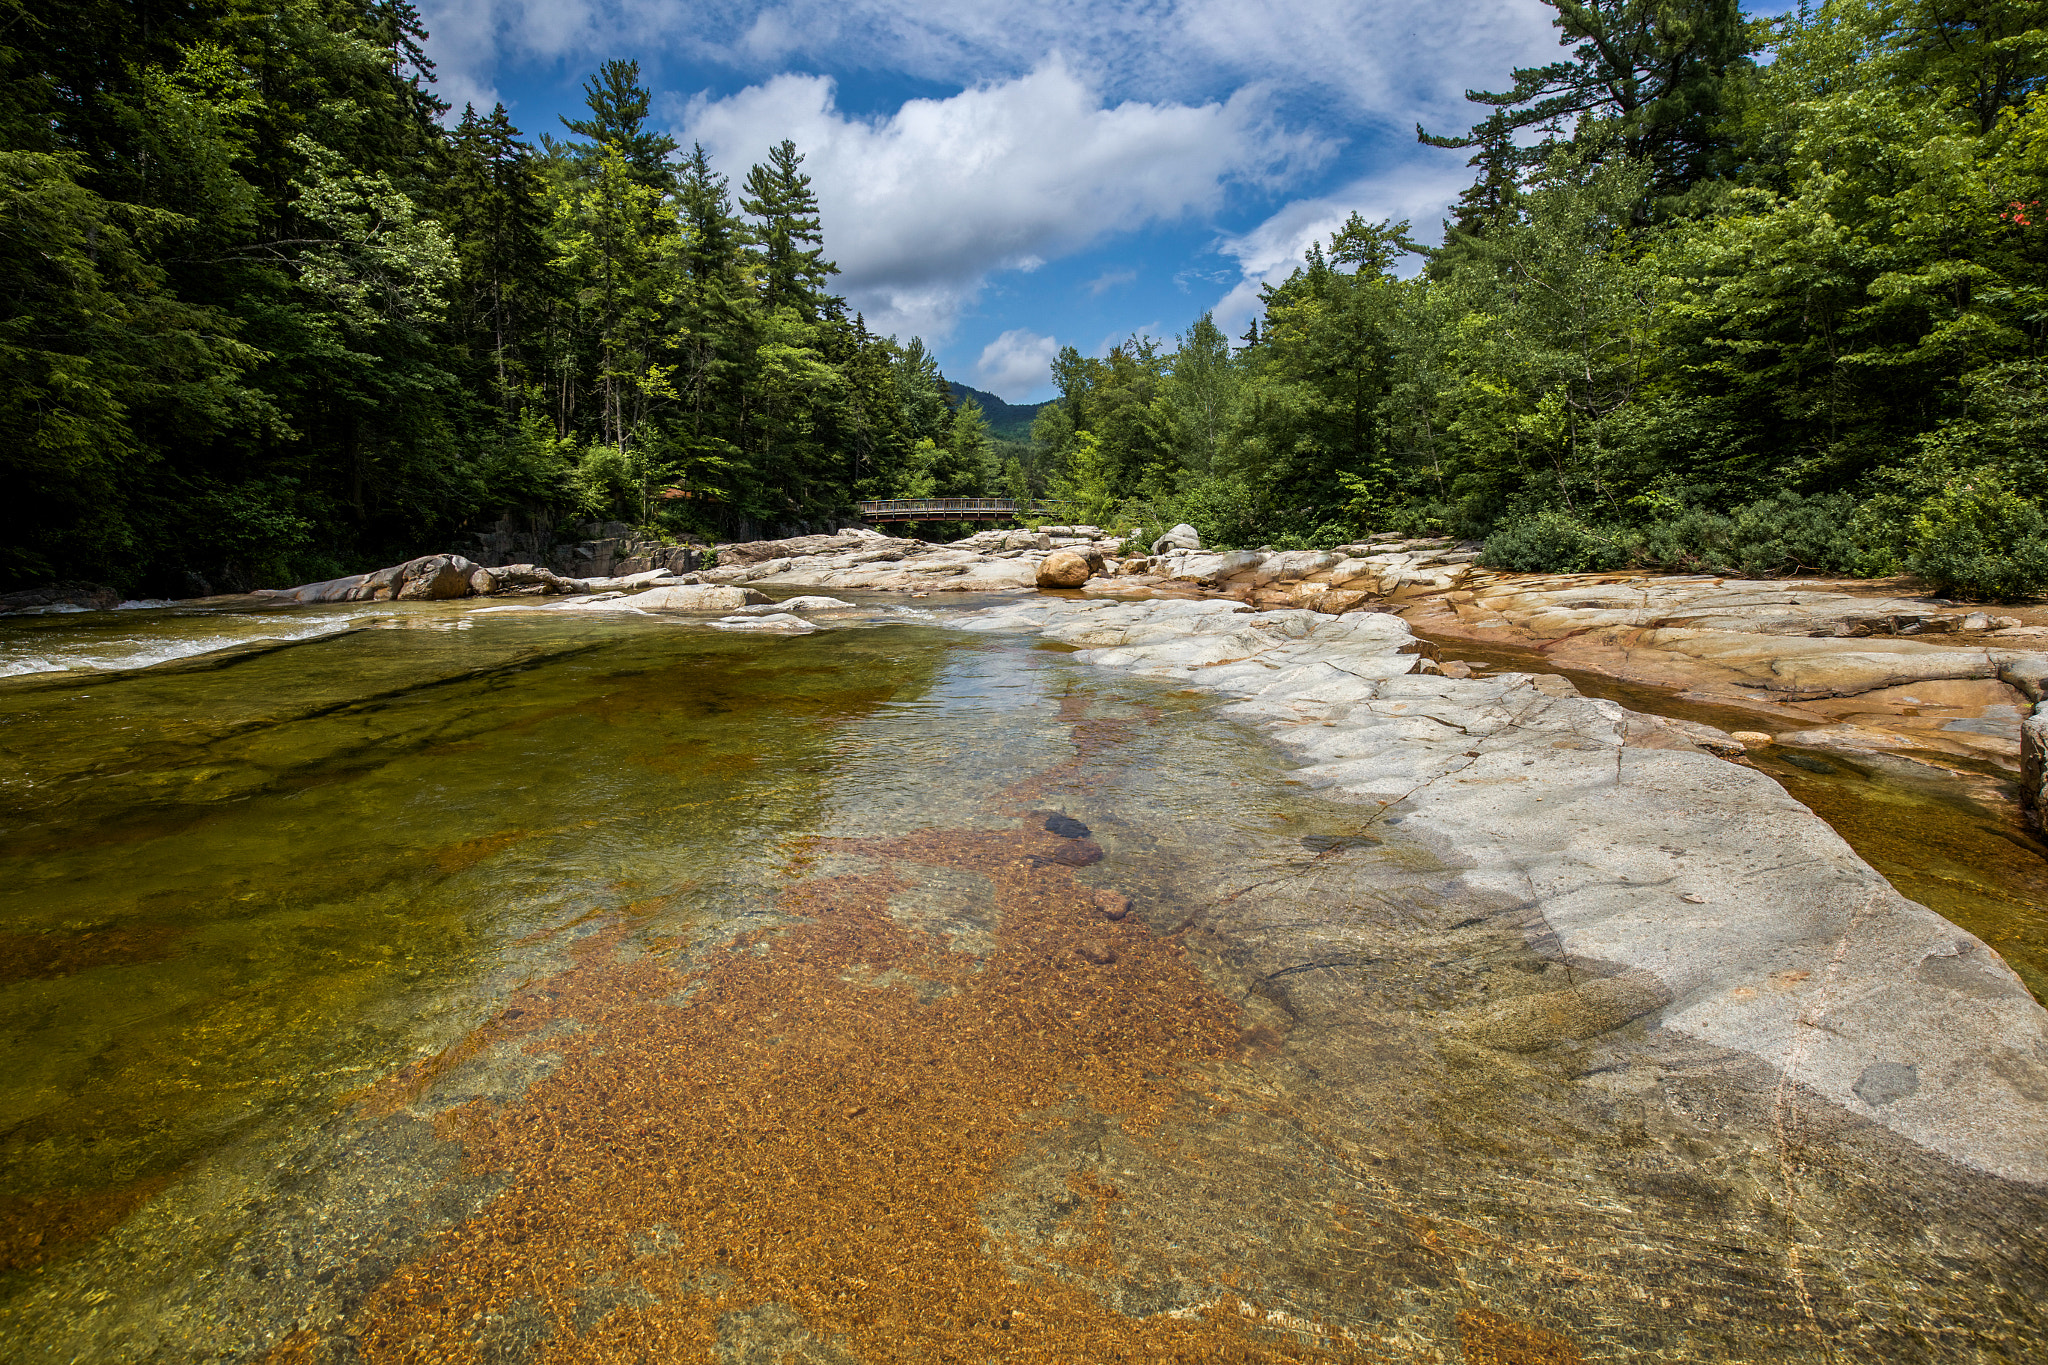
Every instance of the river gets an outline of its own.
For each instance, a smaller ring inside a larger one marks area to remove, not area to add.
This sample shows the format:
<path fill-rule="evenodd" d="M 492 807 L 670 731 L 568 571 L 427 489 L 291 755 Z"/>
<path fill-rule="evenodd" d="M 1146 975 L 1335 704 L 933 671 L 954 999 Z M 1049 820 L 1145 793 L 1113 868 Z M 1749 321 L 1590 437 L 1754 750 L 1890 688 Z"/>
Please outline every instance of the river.
<path fill-rule="evenodd" d="M 1759 1067 L 1641 1026 L 1523 1056 L 1474 1046 L 1446 1023 L 1475 1002 L 1554 989 L 1566 969 L 1523 933 L 1446 923 L 1436 856 L 1299 789 L 1272 748 L 1198 697 L 1075 664 L 1058 645 L 964 634 L 898 602 L 847 628 L 769 639 L 652 617 L 484 611 L 459 603 L 265 612 L 172 608 L 0 622 L 1 853 L 0 1336 L 25 1361 L 1255 1360 L 2024 1359 L 2048 1342 L 2048 1202 L 1817 1112 L 1789 1133 Z M 1337 927 L 1345 952 L 1267 972 L 1264 946 Z"/>

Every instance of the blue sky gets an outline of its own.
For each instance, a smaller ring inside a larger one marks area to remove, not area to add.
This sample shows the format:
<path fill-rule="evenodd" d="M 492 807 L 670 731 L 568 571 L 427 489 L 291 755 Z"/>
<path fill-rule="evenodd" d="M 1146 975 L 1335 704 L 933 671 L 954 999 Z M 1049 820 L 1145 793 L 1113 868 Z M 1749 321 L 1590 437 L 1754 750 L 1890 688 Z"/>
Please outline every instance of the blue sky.
<path fill-rule="evenodd" d="M 1510 66 L 1551 60 L 1557 36 L 1538 0 L 1379 0 L 985 0 L 973 5 L 922 0 L 423 0 L 443 96 L 456 103 L 502 100 L 530 140 L 581 110 L 583 78 L 607 57 L 639 59 L 659 122 L 685 144 L 701 140 L 734 182 L 781 137 L 796 140 L 821 197 L 828 254 L 843 267 L 837 285 L 877 332 L 926 337 L 949 376 L 1022 403 L 1049 396 L 1048 362 L 1060 344 L 1096 354 L 1134 330 L 1170 338 L 1208 308 L 1235 335 L 1252 315 L 1259 281 L 1280 276 L 1349 212 L 1411 219 L 1428 239 L 1468 175 L 1460 154 L 1417 145 L 1413 125 L 1460 132 L 1473 120 L 1463 89 L 1500 87 Z"/>

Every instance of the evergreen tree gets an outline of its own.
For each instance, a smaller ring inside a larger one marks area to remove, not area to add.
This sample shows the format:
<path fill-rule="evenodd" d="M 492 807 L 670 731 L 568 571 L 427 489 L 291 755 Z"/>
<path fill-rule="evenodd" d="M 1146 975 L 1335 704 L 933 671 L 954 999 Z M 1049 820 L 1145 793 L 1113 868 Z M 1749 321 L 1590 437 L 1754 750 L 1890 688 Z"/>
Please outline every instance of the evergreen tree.
<path fill-rule="evenodd" d="M 1506 113 L 1499 109 L 1476 125 L 1463 144 L 1477 149 L 1467 164 L 1480 171 L 1473 184 L 1462 191 L 1452 210 L 1451 233 L 1455 236 L 1480 236 L 1512 217 L 1518 202 L 1518 190 L 1522 177 L 1514 138 L 1515 130 Z M 1436 145 L 1461 145 L 1447 140 L 1436 140 Z"/>
<path fill-rule="evenodd" d="M 605 62 L 597 74 L 585 82 L 585 103 L 592 113 L 587 119 L 561 119 L 567 129 L 588 141 L 586 147 L 576 153 L 578 160 L 591 166 L 608 153 L 617 155 L 638 184 L 660 192 L 669 189 L 673 173 L 668 160 L 679 144 L 665 134 L 648 131 L 645 126 L 651 105 L 651 93 L 639 84 L 640 69 L 637 61 L 617 59 Z"/>
<path fill-rule="evenodd" d="M 1669 196 L 1727 170 L 1732 131 L 1728 124 L 1731 85 L 1745 74 L 1757 41 L 1736 0 L 1544 0 L 1557 11 L 1552 24 L 1561 31 L 1560 45 L 1573 47 L 1571 59 L 1513 71 L 1514 84 L 1504 92 L 1467 91 L 1466 99 L 1495 110 L 1464 137 L 1442 137 L 1417 129 L 1420 141 L 1445 148 L 1481 148 L 1473 163 L 1484 167 L 1483 181 L 1505 182 L 1509 166 L 1525 173 L 1543 164 L 1560 139 L 1597 144 L 1610 140 L 1619 155 L 1650 164 L 1652 193 Z M 1518 145 L 1514 135 L 1533 128 L 1546 136 L 1528 146 Z"/>
<path fill-rule="evenodd" d="M 1238 372 L 1231 355 L 1229 341 L 1205 311 L 1180 339 L 1178 348 L 1169 361 L 1166 393 L 1178 419 L 1176 424 L 1182 440 L 1181 457 L 1186 469 L 1204 475 L 1216 465 L 1236 403 Z"/>
<path fill-rule="evenodd" d="M 958 472 L 956 483 L 959 491 L 947 496 L 996 496 L 1002 484 L 1001 465 L 984 411 L 974 399 L 968 397 L 956 408 L 949 438 L 954 467 Z"/>
<path fill-rule="evenodd" d="M 837 302 L 825 293 L 825 285 L 839 267 L 823 258 L 821 221 L 818 203 L 809 178 L 799 168 L 804 158 L 791 141 L 785 140 L 770 150 L 768 162 L 750 167 L 740 207 L 755 220 L 754 237 L 761 248 L 765 270 L 762 301 L 770 308 L 793 308 L 806 319 L 815 319 L 830 311 Z"/>
<path fill-rule="evenodd" d="M 510 411 L 530 379 L 526 331 L 548 286 L 547 189 L 531 151 L 499 102 L 487 118 L 479 119 L 469 105 L 448 144 L 448 168 L 439 200 L 461 267 L 456 325 L 460 333 L 482 345 L 492 364 L 499 402 Z"/>

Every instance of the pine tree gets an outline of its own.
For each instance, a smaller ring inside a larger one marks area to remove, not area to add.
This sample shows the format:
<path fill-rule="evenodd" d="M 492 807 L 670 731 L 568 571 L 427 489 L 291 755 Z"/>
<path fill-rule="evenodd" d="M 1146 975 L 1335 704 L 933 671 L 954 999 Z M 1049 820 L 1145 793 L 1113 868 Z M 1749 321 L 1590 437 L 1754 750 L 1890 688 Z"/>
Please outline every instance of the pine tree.
<path fill-rule="evenodd" d="M 755 239 L 762 249 L 765 272 L 762 300 L 770 308 L 793 307 L 806 319 L 815 319 L 831 311 L 836 301 L 825 293 L 825 284 L 839 267 L 823 258 L 820 210 L 810 179 L 799 168 L 804 158 L 792 142 L 786 139 L 770 150 L 768 163 L 753 165 L 746 178 L 741 208 L 756 220 Z"/>
<path fill-rule="evenodd" d="M 1180 339 L 1179 347 L 1171 358 L 1166 396 L 1175 413 L 1182 444 L 1182 460 L 1187 469 L 1206 474 L 1217 461 L 1234 404 L 1237 375 L 1227 338 L 1214 322 L 1212 313 L 1204 312 Z"/>
<path fill-rule="evenodd" d="M 681 219 L 680 279 L 672 307 L 672 323 L 680 365 L 675 383 L 689 422 L 678 438 L 693 464 L 691 478 L 723 480 L 723 471 L 740 451 L 735 437 L 744 405 L 744 374 L 753 345 L 752 300 L 742 269 L 744 226 L 733 212 L 725 176 L 715 173 L 702 144 L 694 146 L 678 170 L 677 204 Z"/>
<path fill-rule="evenodd" d="M 540 296 L 547 288 L 546 187 L 532 153 L 500 102 L 488 117 L 479 119 L 469 105 L 450 140 L 447 172 L 442 193 L 442 217 L 453 237 L 462 271 L 457 327 L 487 340 L 500 403 L 510 411 L 527 378 L 526 357 L 530 297 L 536 315 Z"/>
<path fill-rule="evenodd" d="M 679 145 L 669 135 L 648 131 L 645 126 L 651 105 L 651 93 L 639 85 L 639 62 L 615 59 L 605 62 L 596 75 L 585 82 L 586 106 L 592 111 L 589 119 L 561 119 L 565 127 L 588 141 L 589 146 L 576 154 L 580 163 L 593 164 L 608 151 L 616 152 L 639 184 L 662 192 L 670 188 L 673 172 L 668 160 Z"/>
<path fill-rule="evenodd" d="M 1725 172 L 1733 133 L 1726 119 L 1729 85 L 1746 70 L 1757 43 L 1737 0 L 1544 0 L 1555 9 L 1561 45 L 1574 45 L 1571 59 L 1514 71 L 1513 87 L 1500 92 L 1468 91 L 1465 98 L 1495 110 L 1464 137 L 1433 136 L 1417 125 L 1418 140 L 1444 148 L 1482 148 L 1473 163 L 1486 166 L 1485 179 L 1501 180 L 1505 171 L 1525 172 L 1543 164 L 1559 140 L 1608 141 L 1623 155 L 1644 160 L 1653 168 L 1652 193 L 1676 196 L 1692 184 Z M 1543 140 L 1518 146 L 1514 135 L 1529 128 L 1545 133 Z"/>
<path fill-rule="evenodd" d="M 426 55 L 425 44 L 430 35 L 416 6 L 409 0 L 375 0 L 366 25 L 380 48 L 389 54 L 389 70 L 395 88 L 410 102 L 415 118 L 437 119 L 452 107 L 427 88 L 437 80 L 435 63 Z"/>
<path fill-rule="evenodd" d="M 1455 234 L 1470 237 L 1481 236 L 1515 212 L 1521 178 L 1514 137 L 1515 130 L 1506 113 L 1497 110 L 1475 126 L 1470 137 L 1464 144 L 1477 149 L 1467 164 L 1478 169 L 1480 175 L 1460 195 L 1452 210 L 1451 228 Z M 1435 145 L 1453 145 L 1441 140 Z"/>
<path fill-rule="evenodd" d="M 955 411 L 949 441 L 953 457 L 953 468 L 956 472 L 954 488 L 940 495 L 966 497 L 995 495 L 1000 487 L 1000 464 L 984 411 L 971 396 L 962 402 Z"/>

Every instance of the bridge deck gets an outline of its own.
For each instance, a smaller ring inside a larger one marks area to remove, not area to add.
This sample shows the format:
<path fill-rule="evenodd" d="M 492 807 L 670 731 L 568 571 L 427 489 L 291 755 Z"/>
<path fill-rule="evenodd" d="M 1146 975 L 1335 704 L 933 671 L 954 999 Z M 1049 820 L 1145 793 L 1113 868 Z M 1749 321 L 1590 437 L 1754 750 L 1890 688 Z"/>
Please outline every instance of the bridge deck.
<path fill-rule="evenodd" d="M 925 498 L 863 501 L 857 505 L 863 519 L 872 522 L 908 521 L 942 521 L 1019 520 L 1028 515 L 1062 515 L 1071 505 L 1059 502 L 1038 501 L 1020 504 L 1017 500 L 988 498 Z"/>

